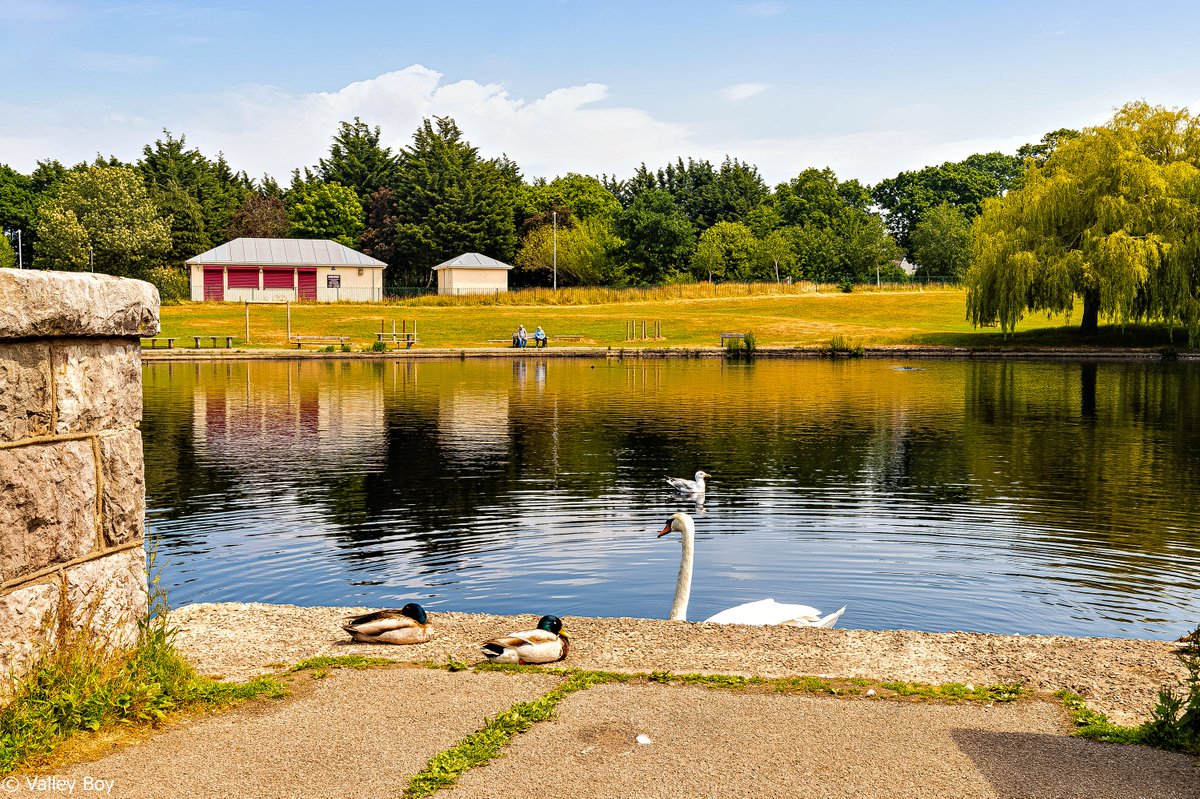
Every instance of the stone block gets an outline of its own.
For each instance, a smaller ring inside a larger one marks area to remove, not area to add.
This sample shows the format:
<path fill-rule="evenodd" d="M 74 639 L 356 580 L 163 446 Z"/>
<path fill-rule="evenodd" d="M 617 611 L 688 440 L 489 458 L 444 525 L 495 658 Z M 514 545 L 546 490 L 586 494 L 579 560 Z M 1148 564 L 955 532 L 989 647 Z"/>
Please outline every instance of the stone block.
<path fill-rule="evenodd" d="M 53 404 L 50 380 L 50 348 L 47 342 L 0 342 L 0 443 L 49 434 Z"/>
<path fill-rule="evenodd" d="M 53 620 L 51 614 L 56 610 L 60 590 L 57 583 L 48 582 L 24 586 L 0 596 L 0 684 L 11 674 L 19 673 L 30 661 L 38 646 L 45 640 L 44 632 L 48 631 Z"/>
<path fill-rule="evenodd" d="M 70 336 L 129 337 L 153 336 L 159 332 L 159 296 L 156 288 L 147 282 L 99 274 L 3 269 L 0 273 L 0 339 L 10 339 Z"/>
<path fill-rule="evenodd" d="M 143 536 L 145 509 L 145 486 L 142 437 L 139 430 L 128 430 L 115 434 L 101 436 L 100 443 L 102 480 L 101 499 L 102 529 L 106 543 L 113 546 L 141 540 Z"/>
<path fill-rule="evenodd" d="M 24 446 L 0 450 L 0 534 L 4 537 L 0 550 L 0 582 L 7 582 L 51 565 L 81 557 L 92 551 L 97 543 L 97 489 L 95 460 L 91 440 L 76 440 Z"/>
<path fill-rule="evenodd" d="M 136 640 L 138 619 L 144 614 L 147 603 L 147 590 L 144 549 L 135 548 L 103 556 L 66 570 L 67 594 L 72 613 L 81 623 L 90 619 L 92 630 L 107 636 L 106 642 L 113 645 L 130 645 Z"/>
<path fill-rule="evenodd" d="M 52 348 L 52 358 L 57 416 L 55 432 L 59 434 L 96 432 L 129 429 L 140 424 L 142 409 L 140 346 L 138 342 L 114 340 L 69 340 L 55 343 Z"/>

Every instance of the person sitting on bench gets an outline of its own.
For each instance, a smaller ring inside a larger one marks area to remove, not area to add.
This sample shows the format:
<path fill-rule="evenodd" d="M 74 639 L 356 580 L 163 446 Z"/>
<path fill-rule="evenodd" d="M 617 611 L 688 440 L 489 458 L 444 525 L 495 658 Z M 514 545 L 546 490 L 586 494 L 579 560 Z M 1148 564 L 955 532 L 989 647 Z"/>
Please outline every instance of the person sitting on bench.
<path fill-rule="evenodd" d="M 527 345 L 527 332 L 522 323 L 518 328 L 513 338 L 513 347 L 525 348 Z"/>
<path fill-rule="evenodd" d="M 536 328 L 534 335 L 535 344 L 535 348 L 543 348 L 547 346 L 548 342 L 548 338 L 545 332 L 539 324 Z"/>

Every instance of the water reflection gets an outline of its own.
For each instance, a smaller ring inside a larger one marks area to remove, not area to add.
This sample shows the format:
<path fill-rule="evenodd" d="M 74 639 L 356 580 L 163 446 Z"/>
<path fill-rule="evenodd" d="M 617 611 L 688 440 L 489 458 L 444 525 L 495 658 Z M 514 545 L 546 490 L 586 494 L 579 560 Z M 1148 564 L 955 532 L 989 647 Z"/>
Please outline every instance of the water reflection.
<path fill-rule="evenodd" d="M 369 362 L 329 361 L 150 364 L 145 367 L 145 432 L 150 528 L 162 536 L 174 601 L 229 600 L 375 606 L 411 597 L 444 609 L 666 617 L 679 549 L 653 536 L 671 511 L 697 514 L 697 561 L 691 613 L 698 619 L 729 605 L 769 595 L 830 609 L 849 604 L 844 626 L 1150 636 L 1179 635 L 1199 620 L 1200 502 L 1192 489 L 1200 475 L 1200 372 L 1190 364 L 928 361 L 913 369 L 876 361 L 722 363 L 569 361 L 531 358 L 508 361 Z M 714 474 L 704 503 L 670 494 L 663 477 L 701 469 Z"/>

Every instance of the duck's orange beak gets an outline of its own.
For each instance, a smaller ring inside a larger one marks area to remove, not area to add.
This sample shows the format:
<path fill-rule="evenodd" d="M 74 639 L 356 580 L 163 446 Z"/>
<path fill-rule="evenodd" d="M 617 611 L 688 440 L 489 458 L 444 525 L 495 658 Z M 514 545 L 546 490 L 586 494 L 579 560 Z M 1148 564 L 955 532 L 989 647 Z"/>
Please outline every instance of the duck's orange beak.
<path fill-rule="evenodd" d="M 656 537 L 660 538 L 666 535 L 671 531 L 671 526 L 669 522 L 657 535 Z"/>

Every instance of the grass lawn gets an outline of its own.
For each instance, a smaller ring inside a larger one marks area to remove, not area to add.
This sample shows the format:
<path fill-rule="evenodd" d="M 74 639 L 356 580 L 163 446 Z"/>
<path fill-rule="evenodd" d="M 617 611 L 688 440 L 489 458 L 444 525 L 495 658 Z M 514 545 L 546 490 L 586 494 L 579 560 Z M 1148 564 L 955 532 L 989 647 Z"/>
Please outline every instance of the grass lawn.
<path fill-rule="evenodd" d="M 509 341 L 518 324 L 524 324 L 530 334 L 540 323 L 555 346 L 555 335 L 578 334 L 584 346 L 718 346 L 721 333 L 753 331 L 760 346 L 827 346 L 835 335 L 861 345 L 939 345 L 1000 348 L 1057 346 L 1158 347 L 1169 345 L 1168 333 L 1161 327 L 1103 327 L 1096 338 L 1079 336 L 1076 321 L 1031 314 L 1006 342 L 998 328 L 973 329 L 965 318 L 965 290 L 932 289 L 920 291 L 863 291 L 709 298 L 661 299 L 582 305 L 529 304 L 525 305 L 466 303 L 454 305 L 436 305 L 417 302 L 371 304 L 357 303 L 291 305 L 292 335 L 348 335 L 355 350 L 370 346 L 379 330 L 416 322 L 421 348 L 463 348 L 496 346 L 489 339 Z M 283 305 L 250 305 L 250 343 L 245 342 L 243 305 L 236 303 L 186 303 L 162 307 L 162 334 L 191 345 L 190 335 L 233 335 L 237 347 L 287 348 L 286 316 Z M 628 321 L 635 322 L 639 336 L 643 320 L 649 336 L 658 320 L 663 339 L 626 343 L 625 330 Z M 1175 346 L 1186 345 L 1186 333 L 1175 332 Z"/>

